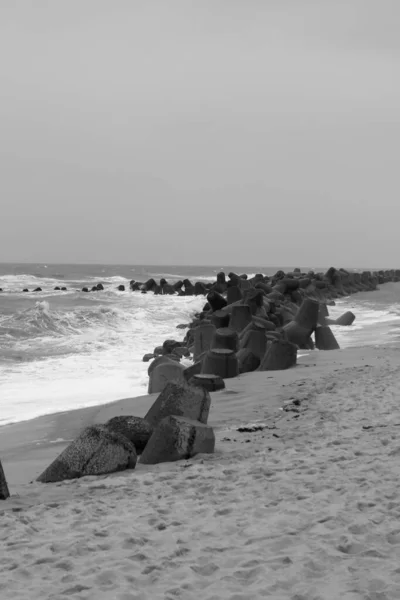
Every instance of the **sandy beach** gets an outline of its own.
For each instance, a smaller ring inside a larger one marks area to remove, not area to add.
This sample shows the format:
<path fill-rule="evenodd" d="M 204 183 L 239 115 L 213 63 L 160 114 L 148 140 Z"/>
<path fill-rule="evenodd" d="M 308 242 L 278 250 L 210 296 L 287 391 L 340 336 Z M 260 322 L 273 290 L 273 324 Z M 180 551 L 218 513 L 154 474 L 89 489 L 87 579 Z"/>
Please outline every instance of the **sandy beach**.
<path fill-rule="evenodd" d="M 227 382 L 226 390 L 213 393 L 209 423 L 215 427 L 217 442 L 215 455 L 200 455 L 188 461 L 151 466 L 138 465 L 135 471 L 45 485 L 31 482 L 86 424 L 103 422 L 118 414 L 144 415 L 153 398 L 126 399 L 109 405 L 52 415 L 0 428 L 0 454 L 12 497 L 1 503 L 0 597 L 53 599 L 64 598 L 129 600 L 191 598 L 244 600 L 262 598 L 301 600 L 333 599 L 382 600 L 400 598 L 400 514 L 398 471 L 400 411 L 398 406 L 400 349 L 362 348 L 327 352 L 312 352 L 300 359 L 298 367 L 285 371 L 246 374 Z M 266 428 L 255 432 L 237 432 L 238 425 L 261 422 Z"/>

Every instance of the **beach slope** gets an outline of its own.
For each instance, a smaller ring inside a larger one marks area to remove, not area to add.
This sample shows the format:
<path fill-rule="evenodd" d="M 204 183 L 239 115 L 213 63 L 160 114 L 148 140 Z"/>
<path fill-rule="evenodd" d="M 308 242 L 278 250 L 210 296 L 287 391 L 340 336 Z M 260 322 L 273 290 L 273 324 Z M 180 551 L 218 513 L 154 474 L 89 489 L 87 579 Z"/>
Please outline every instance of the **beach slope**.
<path fill-rule="evenodd" d="M 138 466 L 136 470 L 97 478 L 89 477 L 52 485 L 28 484 L 86 424 L 102 422 L 117 414 L 144 414 L 153 398 L 128 399 L 104 406 L 48 416 L 0 429 L 0 454 L 13 497 L 0 504 L 0 597 L 55 599 L 64 598 L 138 600 L 160 598 L 248 600 L 269 597 L 279 600 L 356 599 L 382 600 L 400 598 L 399 458 L 400 454 L 400 350 L 365 348 L 323 353 L 315 351 L 300 359 L 298 367 L 284 372 L 253 373 L 228 382 L 226 391 L 213 393 L 209 422 L 216 429 L 216 454 L 198 456 L 191 460 L 152 466 Z M 237 431 L 237 426 L 257 422 L 265 424 L 260 431 Z"/>

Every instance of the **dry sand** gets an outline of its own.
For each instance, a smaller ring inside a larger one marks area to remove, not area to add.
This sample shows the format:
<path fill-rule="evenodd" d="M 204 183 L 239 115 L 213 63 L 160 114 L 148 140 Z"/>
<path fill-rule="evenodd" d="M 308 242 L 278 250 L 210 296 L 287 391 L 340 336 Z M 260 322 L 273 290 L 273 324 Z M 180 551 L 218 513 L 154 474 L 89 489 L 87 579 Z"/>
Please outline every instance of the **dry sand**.
<path fill-rule="evenodd" d="M 144 415 L 153 398 L 128 399 L 105 406 L 48 416 L 0 429 L 0 455 L 13 497 L 0 504 L 0 598 L 125 600 L 182 599 L 249 600 L 263 598 L 302 600 L 383 600 L 400 598 L 400 499 L 399 495 L 400 449 L 400 350 L 367 348 L 323 353 L 313 352 L 300 360 L 300 365 L 288 371 L 249 374 L 227 382 L 226 391 L 214 393 L 209 422 L 217 429 L 216 454 L 185 461 L 154 466 L 98 478 L 89 477 L 53 485 L 29 484 L 86 424 L 102 422 L 117 414 Z M 238 433 L 236 426 L 258 420 L 269 425 L 262 432 Z"/>

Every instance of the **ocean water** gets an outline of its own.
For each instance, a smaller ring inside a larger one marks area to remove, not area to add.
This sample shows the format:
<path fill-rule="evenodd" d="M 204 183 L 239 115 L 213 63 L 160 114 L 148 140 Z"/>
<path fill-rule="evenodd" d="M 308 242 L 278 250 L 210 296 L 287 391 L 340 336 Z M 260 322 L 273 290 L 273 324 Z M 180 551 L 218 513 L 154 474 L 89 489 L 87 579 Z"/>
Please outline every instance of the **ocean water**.
<path fill-rule="evenodd" d="M 125 397 L 146 394 L 148 363 L 141 362 L 143 355 L 168 338 L 182 339 L 185 332 L 176 328 L 177 324 L 189 322 L 193 313 L 201 309 L 205 302 L 203 297 L 156 296 L 129 291 L 129 281 L 164 277 L 171 282 L 187 277 L 193 280 L 213 280 L 219 270 L 252 273 L 274 274 L 279 267 L 270 268 L 225 266 L 217 267 L 202 267 L 98 265 L 4 265 L 0 266 L 0 352 L 0 425 L 32 418 L 46 414 L 105 403 Z M 351 309 L 357 316 L 355 324 L 348 328 L 333 328 L 341 347 L 398 344 L 400 339 L 400 284 L 390 283 L 377 292 L 361 293 L 339 302 L 329 311 L 333 318 Z M 100 282 L 106 287 L 102 292 L 84 293 L 80 291 L 83 286 L 91 287 Z M 41 286 L 42 292 L 22 293 L 23 287 L 31 290 Z M 55 286 L 66 286 L 67 292 L 54 291 Z M 116 289 L 119 284 L 124 284 L 128 291 L 120 292 Z"/>

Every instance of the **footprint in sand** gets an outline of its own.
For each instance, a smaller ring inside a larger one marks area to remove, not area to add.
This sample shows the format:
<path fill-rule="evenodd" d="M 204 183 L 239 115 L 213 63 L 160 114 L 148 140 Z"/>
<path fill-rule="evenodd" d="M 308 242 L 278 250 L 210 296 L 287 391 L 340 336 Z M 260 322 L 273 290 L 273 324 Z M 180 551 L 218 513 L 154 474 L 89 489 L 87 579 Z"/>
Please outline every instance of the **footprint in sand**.
<path fill-rule="evenodd" d="M 90 587 L 78 584 L 61 592 L 62 595 L 72 595 L 85 591 L 92 589 Z"/>
<path fill-rule="evenodd" d="M 396 529 L 398 530 L 394 530 L 387 535 L 387 542 L 393 545 L 398 544 L 400 543 L 400 529 Z"/>
<path fill-rule="evenodd" d="M 109 532 L 103 530 L 99 530 L 94 532 L 94 536 L 99 537 L 107 537 L 109 536 Z"/>
<path fill-rule="evenodd" d="M 103 570 L 96 578 L 97 583 L 102 587 L 106 587 L 115 584 L 117 580 L 117 576 L 115 572 L 111 570 Z"/>
<path fill-rule="evenodd" d="M 50 564 L 55 563 L 57 559 L 54 557 L 42 557 L 33 562 L 34 565 Z"/>
<path fill-rule="evenodd" d="M 215 512 L 215 516 L 225 516 L 231 513 L 232 511 L 233 510 L 229 508 L 225 508 L 223 509 L 218 510 Z"/>
<path fill-rule="evenodd" d="M 342 536 L 336 549 L 344 554 L 351 555 L 355 555 L 359 554 L 363 552 L 364 548 L 361 544 L 355 542 L 346 536 Z"/>
<path fill-rule="evenodd" d="M 56 568 L 61 569 L 68 572 L 73 570 L 74 566 L 72 562 L 70 561 L 60 561 L 54 565 Z"/>
<path fill-rule="evenodd" d="M 212 576 L 219 568 L 218 566 L 212 563 L 209 563 L 205 565 L 198 565 L 189 567 L 196 573 L 200 575 L 208 577 L 208 576 Z"/>
<path fill-rule="evenodd" d="M 139 562 L 144 562 L 142 561 L 148 560 L 149 557 L 146 554 L 142 553 L 137 553 L 128 557 L 131 560 Z"/>
<path fill-rule="evenodd" d="M 233 573 L 233 577 L 243 583 L 248 584 L 254 583 L 258 579 L 263 572 L 263 568 L 259 566 L 254 568 L 248 569 L 240 569 Z"/>
<path fill-rule="evenodd" d="M 156 565 L 149 565 L 143 569 L 142 574 L 147 575 L 155 571 L 157 571 L 161 570 L 160 566 Z"/>
<path fill-rule="evenodd" d="M 190 549 L 185 547 L 181 547 L 183 548 L 180 548 L 175 551 L 174 552 L 172 556 L 178 558 L 178 557 L 182 557 L 189 553 L 190 551 Z"/>

